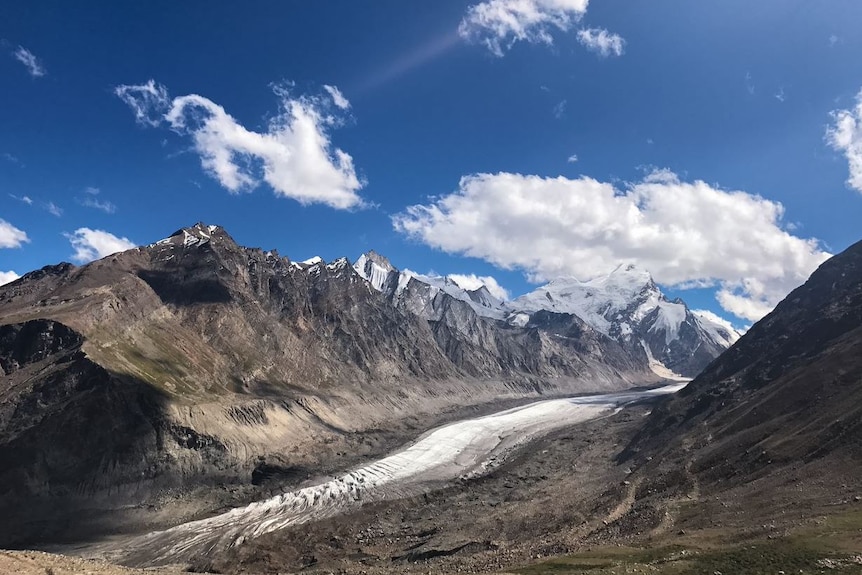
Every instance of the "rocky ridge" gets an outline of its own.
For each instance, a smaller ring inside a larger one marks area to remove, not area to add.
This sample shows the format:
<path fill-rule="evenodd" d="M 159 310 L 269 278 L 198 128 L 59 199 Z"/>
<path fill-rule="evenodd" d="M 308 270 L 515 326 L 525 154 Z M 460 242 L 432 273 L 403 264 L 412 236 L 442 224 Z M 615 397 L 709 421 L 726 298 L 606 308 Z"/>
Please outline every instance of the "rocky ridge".
<path fill-rule="evenodd" d="M 269 480 L 294 482 L 318 470 L 341 466 L 383 448 L 383 438 L 401 442 L 449 409 L 501 400 L 624 388 L 655 381 L 643 353 L 635 354 L 574 316 L 541 311 L 530 325 L 516 326 L 475 314 L 488 298 L 480 289 L 469 302 L 446 296 L 414 313 L 426 290 L 424 282 L 409 281 L 396 305 L 357 272 L 348 260 L 296 262 L 271 251 L 238 246 L 222 227 L 200 224 L 179 230 L 162 240 L 78 267 L 65 263 L 39 269 L 0 289 L 0 452 L 9 465 L 0 470 L 2 513 L 9 519 L 0 530 L 0 544 L 52 537 L 83 529 L 120 530 L 126 513 L 148 518 L 147 506 L 189 505 L 182 520 L 206 511 L 212 502 L 192 500 L 194 493 L 231 486 L 239 494 Z"/>

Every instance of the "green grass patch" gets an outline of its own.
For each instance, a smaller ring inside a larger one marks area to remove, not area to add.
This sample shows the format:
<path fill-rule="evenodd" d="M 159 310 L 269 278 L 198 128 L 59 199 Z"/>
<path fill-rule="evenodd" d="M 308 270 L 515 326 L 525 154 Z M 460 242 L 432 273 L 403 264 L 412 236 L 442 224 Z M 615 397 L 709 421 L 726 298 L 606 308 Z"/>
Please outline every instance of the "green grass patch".
<path fill-rule="evenodd" d="M 795 538 L 788 538 L 720 548 L 702 549 L 692 547 L 674 546 L 651 549 L 616 548 L 602 549 L 559 558 L 520 568 L 516 572 L 524 575 L 603 574 L 658 573 L 676 575 L 714 574 L 718 572 L 724 575 L 778 575 L 782 570 L 786 575 L 830 573 L 862 574 L 862 567 L 851 554 L 829 551 L 817 542 L 810 544 Z"/>

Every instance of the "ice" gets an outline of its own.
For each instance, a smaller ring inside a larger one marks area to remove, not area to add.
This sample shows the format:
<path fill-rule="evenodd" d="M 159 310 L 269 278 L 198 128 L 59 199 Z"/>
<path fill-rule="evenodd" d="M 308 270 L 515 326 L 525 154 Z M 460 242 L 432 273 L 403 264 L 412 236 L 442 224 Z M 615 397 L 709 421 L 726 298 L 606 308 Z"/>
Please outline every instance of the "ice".
<path fill-rule="evenodd" d="M 490 415 L 449 424 L 426 433 L 415 442 L 379 460 L 357 468 L 332 480 L 285 493 L 205 519 L 182 524 L 167 530 L 148 534 L 119 544 L 115 553 L 121 557 L 149 558 L 142 562 L 152 565 L 181 563 L 196 553 L 229 548 L 248 539 L 290 526 L 327 518 L 353 510 L 366 503 L 396 497 L 409 497 L 436 487 L 442 487 L 452 480 L 479 476 L 500 465 L 513 450 L 534 438 L 560 428 L 612 413 L 646 396 L 675 392 L 683 386 L 679 384 L 659 389 L 541 401 Z"/>

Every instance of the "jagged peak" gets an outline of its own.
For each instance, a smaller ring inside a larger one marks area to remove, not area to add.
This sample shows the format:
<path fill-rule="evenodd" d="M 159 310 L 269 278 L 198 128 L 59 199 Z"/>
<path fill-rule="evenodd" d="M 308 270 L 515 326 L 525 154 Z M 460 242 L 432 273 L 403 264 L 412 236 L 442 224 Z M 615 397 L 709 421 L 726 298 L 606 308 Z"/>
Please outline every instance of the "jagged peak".
<path fill-rule="evenodd" d="M 399 272 L 386 257 L 372 250 L 370 250 L 359 257 L 353 265 L 353 269 L 363 278 L 370 283 L 373 288 L 378 291 L 383 291 L 389 280 L 390 276 Z"/>
<path fill-rule="evenodd" d="M 366 269 L 369 263 L 376 265 L 383 269 L 386 272 L 398 271 L 386 257 L 373 250 L 370 250 L 358 257 L 354 264 L 354 268 L 360 271 L 359 268 Z"/>
<path fill-rule="evenodd" d="M 339 270 L 348 267 L 350 267 L 350 263 L 347 257 L 341 257 L 327 264 L 326 265 L 327 269 L 332 270 Z"/>
<path fill-rule="evenodd" d="M 221 226 L 208 224 L 203 222 L 199 222 L 194 225 L 178 229 L 167 237 L 163 239 L 148 245 L 148 248 L 173 245 L 181 245 L 185 247 L 189 247 L 207 244 L 215 237 L 224 243 L 225 239 L 230 244 L 237 245 L 233 239 Z"/>

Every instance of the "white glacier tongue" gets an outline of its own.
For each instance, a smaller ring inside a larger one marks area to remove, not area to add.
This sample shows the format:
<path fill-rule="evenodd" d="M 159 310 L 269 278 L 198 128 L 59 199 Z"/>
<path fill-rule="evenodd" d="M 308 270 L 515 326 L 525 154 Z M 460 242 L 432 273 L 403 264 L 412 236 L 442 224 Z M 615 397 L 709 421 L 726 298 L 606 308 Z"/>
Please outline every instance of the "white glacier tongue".
<path fill-rule="evenodd" d="M 429 431 L 412 443 L 376 461 L 372 461 L 322 482 L 279 494 L 211 517 L 185 523 L 163 530 L 104 545 L 101 549 L 117 560 L 150 566 L 185 563 L 193 556 L 228 549 L 250 539 L 285 528 L 322 520 L 355 511 L 364 505 L 390 499 L 411 497 L 448 486 L 454 481 L 485 476 L 501 465 L 517 450 L 535 439 L 559 429 L 614 413 L 646 398 L 675 393 L 683 384 L 678 384 L 647 390 L 547 400 L 480 417 L 455 422 Z"/>

